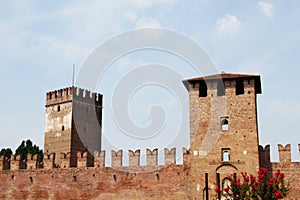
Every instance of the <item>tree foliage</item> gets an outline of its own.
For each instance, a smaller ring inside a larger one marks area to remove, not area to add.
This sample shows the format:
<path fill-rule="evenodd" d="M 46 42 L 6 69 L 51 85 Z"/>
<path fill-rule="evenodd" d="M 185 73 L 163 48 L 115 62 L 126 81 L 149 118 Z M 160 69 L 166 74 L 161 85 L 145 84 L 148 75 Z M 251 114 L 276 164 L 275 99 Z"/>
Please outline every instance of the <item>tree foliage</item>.
<path fill-rule="evenodd" d="M 20 155 L 22 160 L 26 160 L 27 159 L 27 155 L 29 154 L 33 155 L 37 154 L 38 156 L 38 160 L 41 161 L 42 161 L 43 157 L 43 152 L 37 145 L 33 145 L 32 141 L 28 139 L 26 142 L 23 140 L 16 150 L 15 153 L 15 155 Z"/>
<path fill-rule="evenodd" d="M 0 156 L 4 156 L 8 158 L 10 158 L 10 157 L 13 153 L 11 149 L 9 148 L 2 148 L 0 152 Z"/>
<path fill-rule="evenodd" d="M 258 200 L 275 200 L 285 198 L 289 191 L 289 185 L 286 185 L 284 179 L 284 174 L 279 170 L 277 170 L 273 177 L 269 178 L 267 176 L 267 168 L 260 168 L 258 172 L 258 176 L 256 177 L 251 174 L 249 175 L 245 172 L 241 172 L 242 178 L 237 178 L 235 173 L 227 176 L 231 183 L 226 187 L 222 189 L 218 188 L 214 189 L 217 193 L 222 194 L 228 199 L 241 200 L 251 200 L 249 199 Z"/>

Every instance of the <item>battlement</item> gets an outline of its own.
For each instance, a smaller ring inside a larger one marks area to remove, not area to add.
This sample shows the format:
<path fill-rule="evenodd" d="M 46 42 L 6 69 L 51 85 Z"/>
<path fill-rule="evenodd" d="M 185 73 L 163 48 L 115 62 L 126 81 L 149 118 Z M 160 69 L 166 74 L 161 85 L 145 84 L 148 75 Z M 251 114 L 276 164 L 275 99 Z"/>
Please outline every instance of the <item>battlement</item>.
<path fill-rule="evenodd" d="M 79 88 L 77 87 L 69 87 L 61 89 L 52 91 L 46 93 L 46 107 L 53 105 L 60 104 L 62 103 L 75 101 L 87 103 L 92 104 L 96 104 L 94 105 L 101 106 L 102 104 L 102 94 L 96 93 L 94 93 L 88 90 Z"/>
<path fill-rule="evenodd" d="M 128 168 L 132 167 L 138 171 L 139 167 L 140 168 L 158 167 L 158 149 L 151 150 L 147 148 L 146 153 L 146 157 L 147 163 L 145 166 L 141 166 L 140 162 L 141 158 L 141 151 L 139 150 L 134 151 L 130 150 L 128 152 L 128 165 L 124 166 L 123 162 L 125 158 L 123 154 L 123 150 L 116 151 L 112 150 L 111 153 L 111 166 L 106 166 L 105 161 L 106 151 L 95 151 L 93 157 L 93 163 L 88 163 L 88 152 L 77 152 L 77 163 L 76 167 L 79 168 L 95 167 L 96 168 L 106 167 L 119 168 Z M 43 157 L 43 162 L 39 162 L 37 155 L 33 155 L 29 154 L 26 160 L 21 160 L 20 155 L 13 155 L 9 158 L 2 156 L 0 158 L 0 170 L 19 170 L 21 169 L 34 170 L 38 169 L 51 170 L 55 168 L 70 168 L 71 153 L 62 153 L 61 152 L 59 156 L 54 153 L 49 154 L 45 153 Z M 176 164 L 176 147 L 170 150 L 165 148 L 164 151 L 164 165 L 160 165 L 162 166 L 172 164 Z M 55 157 L 60 156 L 60 163 L 55 165 Z M 185 149 L 183 149 L 183 157 L 186 157 L 188 155 L 188 151 Z"/>
<path fill-rule="evenodd" d="M 268 168 L 275 164 L 279 167 L 285 167 L 291 165 L 296 165 L 300 167 L 300 162 L 293 162 L 291 158 L 291 144 L 287 144 L 286 146 L 279 144 L 277 146 L 277 151 L 279 155 L 279 162 L 271 162 L 270 145 L 267 145 L 264 147 L 260 145 L 259 148 L 260 165 Z M 298 152 L 300 152 L 300 144 L 298 144 Z"/>
<path fill-rule="evenodd" d="M 73 96 L 73 100 L 78 102 L 82 102 L 95 105 L 98 106 L 102 106 L 102 101 L 103 95 L 98 93 L 94 93 L 88 90 L 75 87 L 74 90 Z"/>
<path fill-rule="evenodd" d="M 69 87 L 65 88 L 48 92 L 46 94 L 46 106 L 48 106 L 58 104 L 63 102 L 67 102 L 72 101 L 73 95 L 74 87 Z"/>

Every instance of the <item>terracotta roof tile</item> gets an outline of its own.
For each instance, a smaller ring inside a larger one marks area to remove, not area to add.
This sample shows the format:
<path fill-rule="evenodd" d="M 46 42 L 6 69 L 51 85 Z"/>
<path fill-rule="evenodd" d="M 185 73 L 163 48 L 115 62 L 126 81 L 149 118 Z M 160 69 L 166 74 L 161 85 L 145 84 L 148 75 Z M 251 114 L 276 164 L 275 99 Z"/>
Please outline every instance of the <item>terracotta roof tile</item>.
<path fill-rule="evenodd" d="M 255 89 L 257 94 L 261 94 L 262 93 L 261 86 L 260 75 L 252 74 L 240 74 L 228 73 L 222 72 L 218 74 L 217 74 L 200 77 L 193 78 L 185 80 L 191 83 L 202 81 L 206 81 L 222 79 L 225 80 L 231 79 L 246 78 L 254 78 L 255 80 Z"/>
<path fill-rule="evenodd" d="M 255 77 L 260 77 L 259 75 L 247 74 L 241 74 L 225 73 L 222 73 L 218 74 L 210 75 L 206 76 L 193 78 L 186 80 L 191 82 L 195 81 L 204 80 L 211 80 L 222 79 L 220 78 L 225 79 L 233 79 L 238 78 Z"/>

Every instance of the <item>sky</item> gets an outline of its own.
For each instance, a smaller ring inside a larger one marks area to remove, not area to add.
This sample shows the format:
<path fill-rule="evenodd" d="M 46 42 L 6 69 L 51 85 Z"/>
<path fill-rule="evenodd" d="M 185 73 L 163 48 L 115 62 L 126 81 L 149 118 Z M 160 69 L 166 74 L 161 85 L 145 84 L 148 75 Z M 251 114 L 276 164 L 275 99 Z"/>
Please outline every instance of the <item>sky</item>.
<path fill-rule="evenodd" d="M 293 160 L 300 160 L 297 143 L 300 143 L 298 124 L 300 120 L 300 96 L 298 84 L 300 41 L 300 29 L 298 20 L 300 19 L 300 2 L 295 0 L 287 1 L 278 0 L 270 1 L 259 1 L 247 0 L 243 1 L 229 0 L 225 1 L 205 0 L 192 0 L 188 1 L 170 0 L 84 1 L 53 1 L 45 3 L 35 0 L 21 1 L 13 0 L 9 1 L 0 1 L 0 86 L 1 93 L 0 106 L 1 148 L 8 147 L 14 149 L 25 139 L 30 139 L 43 148 L 45 121 L 45 92 L 69 86 L 72 82 L 72 67 L 75 63 L 77 73 L 84 62 L 95 48 L 100 44 L 113 36 L 133 29 L 145 27 L 158 27 L 174 30 L 187 36 L 204 48 L 217 67 L 219 72 L 260 74 L 262 83 L 262 95 L 258 95 L 258 110 L 259 142 L 263 145 L 270 144 L 274 150 L 277 144 L 292 144 Z M 135 52 L 115 62 L 103 82 L 98 91 L 104 94 L 110 90 L 104 87 L 123 71 L 129 70 L 131 65 L 138 65 L 149 62 L 158 61 L 163 57 L 166 63 L 178 66 L 185 63 L 162 52 L 149 51 Z M 183 68 L 180 73 L 187 78 L 194 74 Z M 135 111 L 132 118 L 143 119 L 142 112 Z M 138 122 L 143 125 L 149 123 L 149 118 Z M 104 133 L 113 130 L 103 125 Z M 104 111 L 104 124 L 108 121 L 105 116 L 109 114 Z M 141 103 L 137 94 L 136 99 L 137 105 Z M 273 160 L 278 159 L 274 153 Z"/>

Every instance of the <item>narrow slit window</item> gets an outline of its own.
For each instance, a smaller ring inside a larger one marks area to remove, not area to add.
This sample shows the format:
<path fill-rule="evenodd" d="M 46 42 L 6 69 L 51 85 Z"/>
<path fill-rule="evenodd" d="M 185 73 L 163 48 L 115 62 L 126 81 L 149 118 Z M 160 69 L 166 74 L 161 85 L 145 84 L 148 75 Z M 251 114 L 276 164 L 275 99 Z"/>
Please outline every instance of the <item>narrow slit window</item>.
<path fill-rule="evenodd" d="M 217 84 L 217 96 L 224 96 L 225 94 L 225 86 L 223 81 L 218 81 Z"/>
<path fill-rule="evenodd" d="M 65 129 L 64 125 L 63 127 L 62 125 L 62 131 L 66 130 Z"/>
<path fill-rule="evenodd" d="M 229 124 L 228 117 L 221 117 L 221 130 L 224 131 L 228 131 L 229 129 Z"/>
<path fill-rule="evenodd" d="M 58 112 L 60 112 L 60 106 L 58 106 L 57 109 Z"/>
<path fill-rule="evenodd" d="M 207 85 L 205 81 L 201 81 L 200 83 L 199 90 L 199 97 L 207 97 Z"/>
<path fill-rule="evenodd" d="M 236 95 L 240 95 L 244 94 L 244 86 L 243 79 L 237 79 L 236 82 Z"/>

